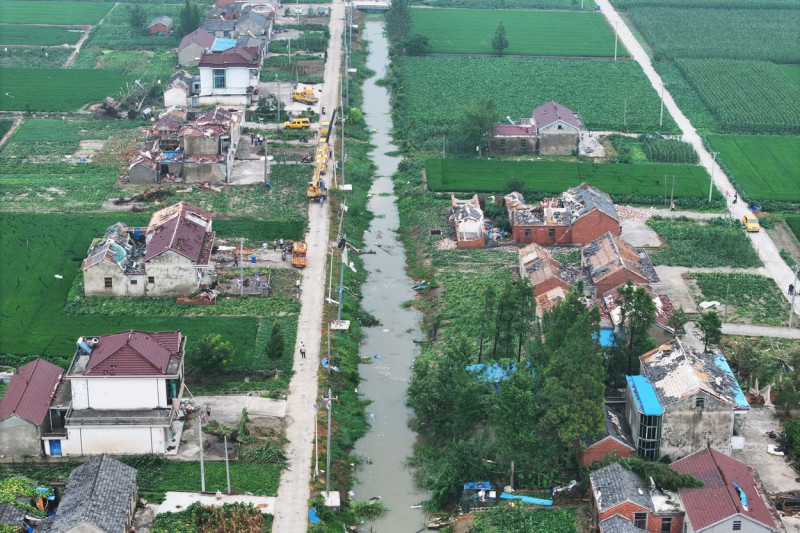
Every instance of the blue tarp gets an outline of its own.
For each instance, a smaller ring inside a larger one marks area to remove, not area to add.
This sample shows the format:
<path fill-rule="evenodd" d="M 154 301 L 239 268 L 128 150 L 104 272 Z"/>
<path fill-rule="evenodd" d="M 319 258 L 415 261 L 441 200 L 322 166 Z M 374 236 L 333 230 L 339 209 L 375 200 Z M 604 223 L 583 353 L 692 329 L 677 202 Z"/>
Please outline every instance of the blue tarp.
<path fill-rule="evenodd" d="M 491 486 L 490 482 L 486 481 L 487 482 L 468 482 L 464 484 L 464 490 L 491 490 Z"/>
<path fill-rule="evenodd" d="M 730 388 L 731 392 L 734 395 L 735 409 L 749 409 L 750 407 L 748 402 L 741 388 L 731 370 L 724 355 L 722 354 L 717 354 L 714 359 L 715 365 L 731 377 L 732 383 Z"/>
<path fill-rule="evenodd" d="M 601 328 L 599 336 L 599 342 L 602 347 L 612 347 L 616 345 L 613 335 L 613 329 Z M 593 337 L 597 340 L 597 335 Z"/>
<path fill-rule="evenodd" d="M 497 383 L 502 380 L 507 380 L 510 374 L 516 371 L 516 362 L 509 366 L 498 363 L 494 363 L 488 366 L 483 363 L 466 366 L 466 370 L 479 373 L 479 378 L 483 381 L 491 383 Z M 530 367 L 530 362 L 525 362 L 526 366 Z"/>
<path fill-rule="evenodd" d="M 503 492 L 500 496 L 501 499 L 508 500 L 519 500 L 523 502 L 537 505 L 548 506 L 553 506 L 553 500 L 542 499 L 525 496 L 511 494 Z"/>
<path fill-rule="evenodd" d="M 219 52 L 227 50 L 235 47 L 237 43 L 237 39 L 216 38 L 211 48 L 211 52 Z"/>
<path fill-rule="evenodd" d="M 315 508 L 311 507 L 308 514 L 309 518 L 309 521 L 313 524 L 318 524 L 322 521 L 321 520 L 316 513 Z"/>
<path fill-rule="evenodd" d="M 643 414 L 649 416 L 657 416 L 663 414 L 663 408 L 660 404 L 649 378 L 642 376 L 626 376 L 628 387 L 633 391 L 632 395 L 637 405 L 637 409 Z"/>
<path fill-rule="evenodd" d="M 181 161 L 184 152 L 180 151 L 174 152 L 162 152 L 162 157 L 159 161 Z"/>

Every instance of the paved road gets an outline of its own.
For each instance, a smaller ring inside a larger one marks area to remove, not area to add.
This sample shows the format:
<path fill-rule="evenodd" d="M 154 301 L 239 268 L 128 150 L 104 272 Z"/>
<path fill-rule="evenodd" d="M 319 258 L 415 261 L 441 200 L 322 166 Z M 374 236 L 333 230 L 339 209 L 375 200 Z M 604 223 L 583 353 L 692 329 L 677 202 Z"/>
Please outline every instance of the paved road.
<path fill-rule="evenodd" d="M 722 323 L 722 333 L 728 335 L 756 336 L 761 337 L 769 337 L 793 339 L 800 339 L 800 330 L 794 328 L 766 326 L 726 323 Z"/>
<path fill-rule="evenodd" d="M 700 162 L 710 173 L 717 188 L 721 191 L 735 191 L 728 177 L 705 147 L 700 136 L 685 115 L 679 109 L 668 90 L 663 90 L 664 107 L 668 111 L 682 131 L 683 140 L 693 145 L 700 157 Z M 619 39 L 632 56 L 639 64 L 657 92 L 662 93 L 663 82 L 654 69 L 647 54 L 628 28 L 623 20 L 607 0 L 595 0 L 611 26 L 618 29 Z M 794 278 L 794 274 L 779 255 L 779 251 L 767 234 L 762 232 L 748 234 L 764 265 L 764 274 L 774 279 L 786 298 L 791 301 L 785 290 Z M 733 205 L 733 196 L 727 198 L 728 208 L 732 216 L 738 219 L 749 212 L 747 205 L 740 201 Z M 800 312 L 800 298 L 796 298 L 794 306 L 795 313 Z"/>
<path fill-rule="evenodd" d="M 278 533 L 296 533 L 306 531 L 308 523 L 308 503 L 316 416 L 313 407 L 318 397 L 318 376 L 322 319 L 322 310 L 325 294 L 325 280 L 327 253 L 329 241 L 329 206 L 310 203 L 309 208 L 309 232 L 306 238 L 308 246 L 308 265 L 303 272 L 302 283 L 302 307 L 299 319 L 297 343 L 293 368 L 295 374 L 290 384 L 286 408 L 286 436 L 289 441 L 286 448 L 290 466 L 281 475 L 276 503 L 272 531 Z M 325 70 L 322 103 L 329 110 L 333 109 L 338 100 L 339 74 L 341 66 L 341 38 L 344 27 L 344 3 L 332 3 L 331 8 L 329 46 Z M 302 340 L 307 348 L 307 358 L 301 359 L 299 353 L 299 344 Z"/>

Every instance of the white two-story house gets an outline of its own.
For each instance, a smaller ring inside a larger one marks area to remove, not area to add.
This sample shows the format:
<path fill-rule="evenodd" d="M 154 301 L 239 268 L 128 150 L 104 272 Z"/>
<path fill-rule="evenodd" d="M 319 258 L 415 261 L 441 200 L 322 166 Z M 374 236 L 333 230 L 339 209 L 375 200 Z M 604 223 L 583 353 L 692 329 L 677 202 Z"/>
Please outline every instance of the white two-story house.
<path fill-rule="evenodd" d="M 202 56 L 198 65 L 200 72 L 200 91 L 197 104 L 201 106 L 211 104 L 234 105 L 248 105 L 254 100 L 253 95 L 257 93 L 257 89 L 263 57 L 261 51 L 257 48 L 248 48 L 236 46 L 227 50 L 207 53 Z"/>

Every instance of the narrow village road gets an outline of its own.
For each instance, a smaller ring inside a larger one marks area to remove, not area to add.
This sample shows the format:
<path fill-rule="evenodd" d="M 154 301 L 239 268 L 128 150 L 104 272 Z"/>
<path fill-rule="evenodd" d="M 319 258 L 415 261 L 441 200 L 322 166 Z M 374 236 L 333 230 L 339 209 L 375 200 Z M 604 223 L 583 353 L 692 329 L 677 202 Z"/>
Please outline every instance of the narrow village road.
<path fill-rule="evenodd" d="M 760 337 L 769 337 L 789 339 L 800 339 L 800 330 L 793 328 L 742 324 L 722 323 L 722 333 L 726 335 L 734 335 Z"/>
<path fill-rule="evenodd" d="M 316 418 L 314 404 L 318 402 L 318 377 L 322 323 L 322 309 L 325 295 L 326 265 L 329 240 L 329 204 L 309 203 L 309 232 L 306 237 L 308 248 L 307 264 L 302 277 L 302 308 L 300 313 L 293 368 L 295 373 L 289 387 L 285 419 L 287 444 L 286 448 L 289 466 L 281 475 L 275 506 L 274 520 L 272 531 L 276 533 L 297 533 L 306 531 L 308 523 L 308 503 Z M 321 103 L 329 110 L 333 110 L 338 99 L 339 77 L 341 63 L 341 38 L 344 27 L 344 3 L 331 3 L 330 36 Z M 301 340 L 306 345 L 307 357 L 302 359 L 299 352 Z"/>
<path fill-rule="evenodd" d="M 83 34 L 75 45 L 75 49 L 64 64 L 62 68 L 71 68 L 73 65 L 80 51 L 82 46 L 88 37 L 94 26 L 86 26 Z M 118 7 L 119 3 L 117 1 L 95 26 L 98 26 L 103 23 L 111 12 Z"/>
<path fill-rule="evenodd" d="M 700 136 L 687 118 L 678 107 L 668 90 L 663 90 L 664 107 L 668 111 L 682 131 L 683 140 L 693 145 L 700 157 L 700 162 L 713 177 L 714 183 L 720 191 L 731 191 L 730 197 L 726 198 L 731 216 L 738 219 L 750 212 L 747 205 L 743 202 L 732 203 L 734 189 L 728 177 L 705 147 Z M 662 92 L 663 82 L 653 67 L 648 56 L 618 13 L 607 0 L 595 0 L 612 28 L 617 28 L 619 39 L 634 59 L 638 62 L 654 88 L 658 93 Z M 794 278 L 794 272 L 790 269 L 779 255 L 779 251 L 765 231 L 747 234 L 764 264 L 764 273 L 775 280 L 782 293 L 791 302 L 786 290 Z M 796 315 L 800 310 L 800 298 L 796 298 L 794 308 Z"/>

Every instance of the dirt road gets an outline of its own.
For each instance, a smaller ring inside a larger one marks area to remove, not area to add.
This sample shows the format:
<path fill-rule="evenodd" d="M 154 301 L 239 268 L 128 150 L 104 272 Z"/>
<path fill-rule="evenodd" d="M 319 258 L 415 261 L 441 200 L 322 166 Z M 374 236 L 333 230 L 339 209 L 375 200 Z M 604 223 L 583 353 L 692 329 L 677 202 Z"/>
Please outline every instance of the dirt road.
<path fill-rule="evenodd" d="M 303 272 L 302 283 L 302 307 L 299 319 L 297 342 L 293 368 L 295 373 L 289 388 L 285 419 L 289 466 L 281 475 L 275 509 L 272 531 L 278 533 L 296 533 L 306 531 L 308 523 L 308 502 L 316 416 L 313 406 L 318 400 L 318 384 L 317 380 L 320 357 L 320 343 L 322 327 L 322 310 L 325 294 L 325 283 L 326 263 L 329 240 L 329 205 L 313 203 L 309 205 L 309 232 L 306 238 L 308 246 L 308 265 Z M 339 75 L 341 64 L 341 38 L 344 27 L 344 3 L 331 3 L 330 36 L 321 103 L 328 109 L 333 109 L 338 99 Z M 302 340 L 307 348 L 306 358 L 300 358 L 299 347 Z"/>
<path fill-rule="evenodd" d="M 717 188 L 721 191 L 731 191 L 730 196 L 726 199 L 731 216 L 738 219 L 749 212 L 748 207 L 744 202 L 732 203 L 734 189 L 728 177 L 716 162 L 714 157 L 705 147 L 701 139 L 687 117 L 681 112 L 668 90 L 663 90 L 664 107 L 668 111 L 682 131 L 683 140 L 693 145 L 700 157 L 700 162 L 710 173 Z M 663 82 L 651 64 L 650 59 L 623 20 L 607 0 L 595 0 L 611 26 L 617 28 L 619 39 L 632 56 L 639 64 L 657 92 L 662 93 Z M 779 255 L 779 251 L 765 231 L 748 234 L 752 243 L 764 264 L 764 274 L 774 279 L 786 298 L 792 301 L 785 291 L 794 278 L 794 273 Z M 796 298 L 794 306 L 795 313 L 800 312 L 800 298 Z"/>

